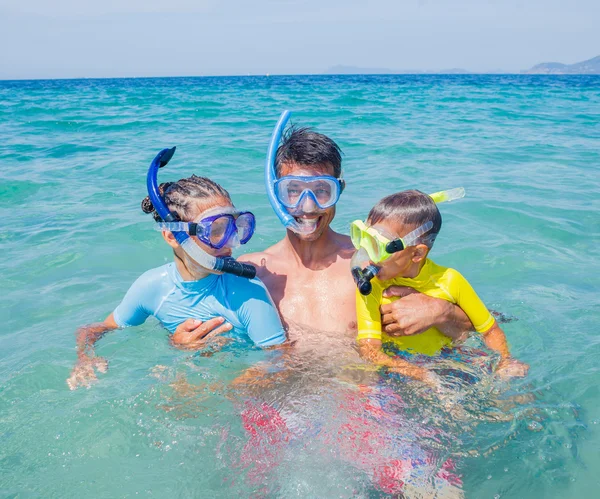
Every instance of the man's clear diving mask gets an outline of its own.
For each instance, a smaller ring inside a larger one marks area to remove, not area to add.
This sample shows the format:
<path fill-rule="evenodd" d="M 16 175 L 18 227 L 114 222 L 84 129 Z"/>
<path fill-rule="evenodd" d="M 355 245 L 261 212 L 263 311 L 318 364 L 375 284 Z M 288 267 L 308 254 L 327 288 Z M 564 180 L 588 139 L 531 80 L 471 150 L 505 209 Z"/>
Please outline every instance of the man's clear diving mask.
<path fill-rule="evenodd" d="M 368 227 L 362 220 L 357 220 L 351 223 L 351 237 L 353 245 L 357 250 L 364 249 L 372 262 L 376 264 L 383 262 L 393 254 L 418 243 L 421 236 L 431 230 L 433 223 L 429 221 L 402 237 L 393 239 L 384 234 L 372 227 Z"/>
<path fill-rule="evenodd" d="M 192 236 L 196 236 L 200 241 L 212 248 L 219 250 L 226 246 L 234 248 L 241 244 L 246 244 L 254 234 L 255 228 L 255 216 L 249 211 L 238 211 L 231 207 L 217 207 L 203 213 L 193 222 L 161 222 L 156 224 L 156 230 L 167 230 L 173 232 L 178 231 L 185 232 Z"/>
<path fill-rule="evenodd" d="M 327 209 L 337 203 L 344 188 L 344 181 L 329 175 L 313 176 L 295 176 L 291 175 L 282 177 L 276 180 L 274 185 L 276 197 L 281 204 L 291 212 L 309 212 Z M 310 199 L 314 205 L 314 209 L 306 211 L 306 203 Z"/>

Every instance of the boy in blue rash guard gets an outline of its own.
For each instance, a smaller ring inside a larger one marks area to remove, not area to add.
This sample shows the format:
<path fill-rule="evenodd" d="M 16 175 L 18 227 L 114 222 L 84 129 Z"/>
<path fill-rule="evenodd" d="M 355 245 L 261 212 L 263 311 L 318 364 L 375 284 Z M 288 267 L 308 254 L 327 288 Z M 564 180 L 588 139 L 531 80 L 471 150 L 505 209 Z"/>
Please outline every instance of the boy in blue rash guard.
<path fill-rule="evenodd" d="M 172 343 L 181 348 L 197 349 L 216 337 L 230 331 L 227 336 L 261 347 L 280 346 L 287 338 L 276 308 L 266 288 L 259 279 L 248 279 L 207 269 L 201 266 L 184 251 L 170 231 L 162 230 L 163 239 L 173 248 L 174 262 L 148 271 L 138 278 L 130 288 L 122 301 L 104 322 L 83 326 L 77 330 L 77 362 L 67 382 L 70 388 L 74 389 L 81 385 L 88 386 L 97 379 L 95 371 L 106 372 L 108 361 L 95 355 L 93 346 L 105 333 L 114 329 L 140 325 L 150 316 L 156 317 L 171 334 Z M 216 257 L 229 257 L 234 247 L 249 240 L 254 230 L 254 218 L 251 213 L 236 211 L 227 191 L 207 178 L 193 176 L 173 183 L 161 184 L 160 190 L 167 207 L 182 222 L 188 222 L 202 229 L 192 239 L 204 252 Z M 157 222 L 162 222 L 148 196 L 142 202 L 142 211 L 153 214 Z M 191 317 L 198 321 L 199 326 L 183 331 L 176 331 L 177 326 Z"/>

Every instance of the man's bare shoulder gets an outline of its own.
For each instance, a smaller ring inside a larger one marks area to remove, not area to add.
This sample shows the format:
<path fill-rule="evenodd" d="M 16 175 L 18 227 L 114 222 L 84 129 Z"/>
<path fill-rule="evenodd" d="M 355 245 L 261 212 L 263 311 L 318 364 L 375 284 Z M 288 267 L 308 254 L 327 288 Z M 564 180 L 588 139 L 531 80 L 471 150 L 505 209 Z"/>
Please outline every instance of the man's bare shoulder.
<path fill-rule="evenodd" d="M 340 248 L 341 249 L 345 249 L 354 251 L 354 247 L 351 240 L 350 236 L 343 234 L 336 233 L 337 243 Z"/>
<path fill-rule="evenodd" d="M 277 259 L 278 255 L 280 255 L 282 251 L 282 241 L 281 241 L 262 251 L 242 255 L 237 259 L 242 262 L 250 263 L 256 266 L 264 266 L 269 263 L 274 259 Z"/>
<path fill-rule="evenodd" d="M 338 254 L 343 260 L 350 259 L 356 251 L 349 236 L 337 233 L 335 233 L 335 240 Z"/>

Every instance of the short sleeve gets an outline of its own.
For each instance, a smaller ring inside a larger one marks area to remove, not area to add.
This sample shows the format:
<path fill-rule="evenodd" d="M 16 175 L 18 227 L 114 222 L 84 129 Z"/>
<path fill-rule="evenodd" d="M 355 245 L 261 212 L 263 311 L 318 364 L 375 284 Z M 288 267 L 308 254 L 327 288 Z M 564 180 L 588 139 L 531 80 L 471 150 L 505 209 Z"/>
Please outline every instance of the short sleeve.
<path fill-rule="evenodd" d="M 372 291 L 369 295 L 365 296 L 356 289 L 356 302 L 357 324 L 358 331 L 357 340 L 366 339 L 382 339 L 381 322 L 381 317 L 380 308 L 383 289 L 376 278 L 371 281 L 373 287 Z"/>
<path fill-rule="evenodd" d="M 450 286 L 451 292 L 456 301 L 456 303 L 466 314 L 472 323 L 476 331 L 482 333 L 488 331 L 493 325 L 495 320 L 487 308 L 468 281 L 457 271 L 453 269 L 448 269 L 450 280 Z"/>
<path fill-rule="evenodd" d="M 286 341 L 286 333 L 275 305 L 264 284 L 257 278 L 249 280 L 242 278 L 236 278 L 235 291 L 232 298 L 239 306 L 234 306 L 238 312 L 240 320 L 244 326 L 250 339 L 259 347 L 267 347 L 281 344 Z"/>
<path fill-rule="evenodd" d="M 137 326 L 143 324 L 148 317 L 154 314 L 154 302 L 157 296 L 156 289 L 155 269 L 148 271 L 138 278 L 130 287 L 122 301 L 113 312 L 115 322 L 121 327 Z"/>

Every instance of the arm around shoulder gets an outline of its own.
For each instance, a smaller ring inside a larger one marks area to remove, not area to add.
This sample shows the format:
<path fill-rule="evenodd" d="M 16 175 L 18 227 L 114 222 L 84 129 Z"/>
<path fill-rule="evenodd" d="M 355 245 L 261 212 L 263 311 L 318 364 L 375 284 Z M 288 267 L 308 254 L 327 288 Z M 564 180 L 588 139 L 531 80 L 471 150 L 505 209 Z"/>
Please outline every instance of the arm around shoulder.
<path fill-rule="evenodd" d="M 237 304 L 233 304 L 238 311 L 240 319 L 245 326 L 249 337 L 258 347 L 269 347 L 282 344 L 286 341 L 286 332 L 276 307 L 266 287 L 259 278 L 255 278 L 250 280 L 245 281 L 243 286 L 236 287 L 236 292 L 235 297 Z"/>

